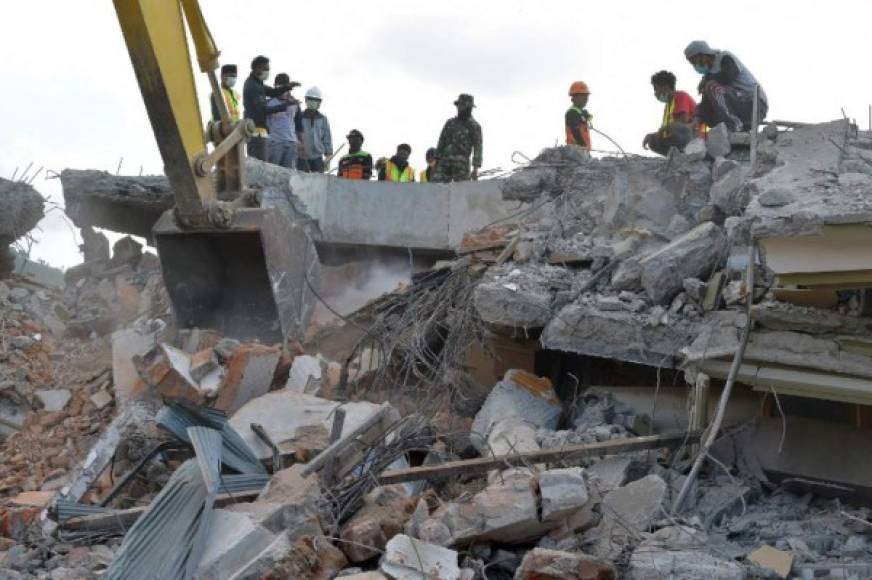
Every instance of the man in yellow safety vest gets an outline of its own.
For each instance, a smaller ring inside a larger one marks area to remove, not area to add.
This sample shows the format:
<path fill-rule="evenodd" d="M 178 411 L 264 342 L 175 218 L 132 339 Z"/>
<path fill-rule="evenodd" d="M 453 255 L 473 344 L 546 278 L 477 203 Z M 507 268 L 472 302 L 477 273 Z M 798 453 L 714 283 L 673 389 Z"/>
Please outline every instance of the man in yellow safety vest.
<path fill-rule="evenodd" d="M 240 111 L 240 106 L 241 96 L 233 89 L 237 80 L 237 65 L 233 64 L 226 64 L 221 67 L 221 95 L 227 108 L 231 122 L 239 121 L 241 116 Z M 218 121 L 220 116 L 214 99 L 211 104 L 213 120 Z"/>
<path fill-rule="evenodd" d="M 410 145 L 404 143 L 397 146 L 396 154 L 385 163 L 384 168 L 379 170 L 379 181 L 386 181 L 400 183 L 407 183 L 415 181 L 415 170 L 409 165 L 408 160 L 411 153 L 411 149 Z"/>
<path fill-rule="evenodd" d="M 419 173 L 419 183 L 426 183 L 431 181 L 433 171 L 436 165 L 436 148 L 430 147 L 425 154 L 426 168 Z"/>

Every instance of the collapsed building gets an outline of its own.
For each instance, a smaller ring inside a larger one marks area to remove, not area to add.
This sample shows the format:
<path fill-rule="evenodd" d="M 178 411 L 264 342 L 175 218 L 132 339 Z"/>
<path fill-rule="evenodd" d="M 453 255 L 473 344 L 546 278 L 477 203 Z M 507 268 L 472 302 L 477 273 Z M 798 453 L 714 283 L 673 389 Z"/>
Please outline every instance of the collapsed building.
<path fill-rule="evenodd" d="M 871 578 L 869 501 L 872 477 L 864 457 L 872 374 L 867 296 L 870 269 L 863 247 L 872 207 L 872 138 L 844 120 L 815 125 L 767 124 L 748 148 L 720 127 L 664 159 L 630 157 L 591 159 L 577 146 L 550 148 L 506 178 L 459 184 L 399 185 L 351 182 L 248 162 L 248 175 L 266 204 L 304 226 L 317 250 L 303 308 L 327 310 L 287 344 L 272 344 L 178 323 L 154 256 L 126 237 L 112 249 L 95 227 L 145 237 L 173 199 L 167 180 L 71 170 L 61 173 L 68 215 L 83 231 L 85 263 L 68 271 L 63 292 L 15 276 L 0 285 L 4 364 L 0 405 L 3 457 L 0 565 L 9 578 L 449 578 Z M 383 264 L 402 264 L 395 279 L 385 274 Z M 390 277 L 390 285 L 368 285 L 374 277 Z"/>

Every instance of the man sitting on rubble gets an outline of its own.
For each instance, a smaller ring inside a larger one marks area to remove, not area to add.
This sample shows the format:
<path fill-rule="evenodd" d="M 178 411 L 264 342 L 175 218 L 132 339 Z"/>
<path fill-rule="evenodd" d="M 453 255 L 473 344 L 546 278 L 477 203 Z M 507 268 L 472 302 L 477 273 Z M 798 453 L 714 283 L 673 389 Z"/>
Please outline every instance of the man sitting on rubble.
<path fill-rule="evenodd" d="M 415 170 L 407 163 L 411 153 L 411 149 L 410 145 L 403 143 L 398 146 L 395 155 L 390 158 L 379 172 L 378 181 L 386 181 L 398 183 L 409 183 L 415 181 Z"/>
<path fill-rule="evenodd" d="M 368 153 L 362 150 L 362 145 L 364 141 L 364 136 L 359 130 L 353 129 L 346 136 L 349 146 L 349 153 L 343 156 L 340 160 L 338 166 L 338 176 L 341 178 L 359 180 L 370 180 L 372 176 L 373 164 L 372 156 Z"/>
<path fill-rule="evenodd" d="M 651 77 L 655 98 L 664 104 L 664 109 L 661 127 L 657 132 L 646 135 L 643 141 L 643 147 L 665 156 L 673 146 L 682 152 L 693 137 L 693 123 L 696 111 L 696 103 L 690 95 L 683 91 L 676 90 L 676 78 L 673 73 L 663 70 L 658 72 Z"/>
<path fill-rule="evenodd" d="M 758 88 L 758 120 L 764 119 L 768 111 L 768 101 L 765 92 L 749 69 L 731 52 L 712 49 L 706 41 L 693 41 L 685 48 L 685 56 L 697 72 L 704 75 L 698 87 L 702 98 L 696 112 L 696 118 L 711 128 L 723 122 L 729 132 L 739 132 L 751 130 L 752 125 L 752 116 L 755 86 Z"/>

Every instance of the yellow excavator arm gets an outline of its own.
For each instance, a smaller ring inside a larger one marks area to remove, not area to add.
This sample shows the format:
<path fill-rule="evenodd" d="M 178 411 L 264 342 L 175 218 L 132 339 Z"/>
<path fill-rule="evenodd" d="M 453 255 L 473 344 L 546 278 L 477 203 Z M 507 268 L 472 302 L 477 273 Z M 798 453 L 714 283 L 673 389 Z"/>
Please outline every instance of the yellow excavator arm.
<path fill-rule="evenodd" d="M 117 15 L 165 168 L 176 199 L 176 208 L 160 217 L 153 230 L 165 284 L 179 328 L 211 328 L 236 339 L 257 339 L 270 343 L 303 336 L 313 302 L 307 286 L 317 282 L 317 253 L 306 229 L 275 209 L 258 207 L 257 200 L 246 187 L 243 146 L 246 139 L 254 134 L 254 123 L 247 119 L 231 123 L 216 75 L 219 53 L 196 0 L 113 0 Z M 204 132 L 186 31 L 186 23 L 195 47 L 199 68 L 208 75 L 220 121 L 210 123 Z M 210 153 L 207 149 L 207 140 L 216 145 Z"/>
<path fill-rule="evenodd" d="M 219 53 L 196 0 L 114 0 L 114 4 L 165 168 L 165 172 L 175 192 L 178 217 L 182 223 L 193 227 L 215 225 L 216 192 L 211 177 L 211 168 L 218 166 L 218 182 L 223 189 L 241 191 L 245 188 L 241 145 L 253 129 L 244 121 L 231 127 L 224 100 L 215 98 L 222 120 L 205 132 L 198 101 L 185 27 L 186 21 L 195 46 L 200 69 L 208 75 L 214 95 L 221 95 L 216 75 Z M 207 136 L 218 145 L 211 155 L 207 150 Z"/>

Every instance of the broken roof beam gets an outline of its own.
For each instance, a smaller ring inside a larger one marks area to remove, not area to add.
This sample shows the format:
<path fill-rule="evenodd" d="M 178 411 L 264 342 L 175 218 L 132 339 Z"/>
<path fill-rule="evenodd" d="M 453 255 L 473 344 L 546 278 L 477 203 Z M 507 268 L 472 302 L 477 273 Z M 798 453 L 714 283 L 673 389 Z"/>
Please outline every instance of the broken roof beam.
<path fill-rule="evenodd" d="M 64 197 L 66 213 L 77 227 L 91 226 L 143 237 L 150 238 L 152 227 L 162 213 L 174 206 L 174 196 L 166 176 L 116 176 L 104 171 L 65 169 L 60 174 Z"/>

